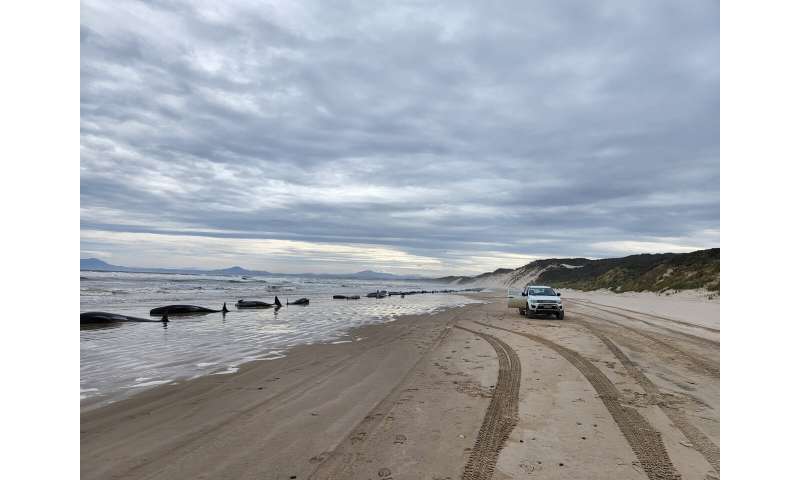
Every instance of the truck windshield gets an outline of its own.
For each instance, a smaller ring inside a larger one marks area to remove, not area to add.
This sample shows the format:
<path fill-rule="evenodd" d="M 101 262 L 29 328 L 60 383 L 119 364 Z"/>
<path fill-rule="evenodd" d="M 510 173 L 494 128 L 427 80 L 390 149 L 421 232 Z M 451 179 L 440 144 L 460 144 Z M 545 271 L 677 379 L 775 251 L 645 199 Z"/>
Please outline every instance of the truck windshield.
<path fill-rule="evenodd" d="M 533 296 L 556 296 L 555 291 L 551 288 L 528 288 L 528 295 Z"/>

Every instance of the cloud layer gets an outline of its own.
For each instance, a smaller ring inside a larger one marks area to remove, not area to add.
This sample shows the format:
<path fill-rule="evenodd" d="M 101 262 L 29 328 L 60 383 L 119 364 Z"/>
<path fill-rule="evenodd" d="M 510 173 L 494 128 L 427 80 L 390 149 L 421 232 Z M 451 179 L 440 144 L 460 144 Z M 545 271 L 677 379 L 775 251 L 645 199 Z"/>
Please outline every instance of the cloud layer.
<path fill-rule="evenodd" d="M 493 6 L 485 2 L 283 2 L 81 2 L 81 186 L 82 256 L 97 253 L 116 263 L 159 266 L 226 266 L 234 263 L 280 271 L 348 271 L 363 267 L 396 272 L 473 273 L 549 256 L 606 256 L 647 251 L 676 251 L 719 245 L 719 12 L 718 1 L 647 1 L 637 2 L 506 2 Z"/>

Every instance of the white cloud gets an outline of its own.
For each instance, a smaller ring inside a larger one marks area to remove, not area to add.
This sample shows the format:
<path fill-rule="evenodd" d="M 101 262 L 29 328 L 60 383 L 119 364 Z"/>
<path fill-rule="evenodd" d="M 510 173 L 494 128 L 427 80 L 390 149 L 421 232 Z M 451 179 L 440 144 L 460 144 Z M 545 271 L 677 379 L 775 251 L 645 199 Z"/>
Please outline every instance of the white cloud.
<path fill-rule="evenodd" d="M 655 242 L 628 240 L 622 240 L 620 241 L 597 242 L 590 244 L 593 249 L 620 255 L 620 256 L 646 253 L 685 253 L 703 249 L 703 246 L 664 242 Z"/>
<path fill-rule="evenodd" d="M 399 269 L 413 269 L 417 271 L 439 271 L 443 265 L 439 259 L 416 255 L 398 249 L 372 245 L 357 245 L 270 239 L 234 238 L 203 236 L 104 231 L 83 229 L 81 233 L 81 243 L 107 245 L 117 251 L 109 260 L 128 266 L 169 267 L 227 267 L 235 264 L 244 265 L 252 269 L 261 269 L 287 273 L 316 272 L 321 273 L 343 271 L 353 266 L 385 265 L 390 272 Z M 154 264 L 140 265 L 143 258 L 153 259 Z"/>

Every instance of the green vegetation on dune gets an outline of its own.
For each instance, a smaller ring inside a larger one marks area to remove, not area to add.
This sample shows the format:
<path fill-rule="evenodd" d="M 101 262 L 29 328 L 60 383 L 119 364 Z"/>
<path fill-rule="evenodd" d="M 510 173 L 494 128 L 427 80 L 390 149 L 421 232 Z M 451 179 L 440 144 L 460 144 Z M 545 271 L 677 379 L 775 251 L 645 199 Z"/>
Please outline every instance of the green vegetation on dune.
<path fill-rule="evenodd" d="M 607 289 L 619 292 L 632 291 L 659 291 L 697 289 L 703 288 L 713 291 L 720 291 L 720 249 L 716 248 L 683 254 L 645 254 L 611 259 L 589 260 L 579 268 L 551 267 L 540 274 L 536 282 L 549 284 L 557 287 L 584 290 Z"/>
<path fill-rule="evenodd" d="M 616 292 L 637 291 L 649 291 L 660 292 L 676 290 L 703 289 L 720 292 L 720 248 L 714 248 L 689 253 L 679 254 L 672 253 L 635 255 L 619 258 L 592 260 L 584 258 L 558 258 L 537 260 L 517 269 L 500 269 L 472 277 L 449 276 L 436 280 L 464 284 L 468 284 L 479 280 L 492 281 L 508 286 L 521 284 L 521 282 L 547 284 L 555 287 L 582 290 L 608 289 Z"/>

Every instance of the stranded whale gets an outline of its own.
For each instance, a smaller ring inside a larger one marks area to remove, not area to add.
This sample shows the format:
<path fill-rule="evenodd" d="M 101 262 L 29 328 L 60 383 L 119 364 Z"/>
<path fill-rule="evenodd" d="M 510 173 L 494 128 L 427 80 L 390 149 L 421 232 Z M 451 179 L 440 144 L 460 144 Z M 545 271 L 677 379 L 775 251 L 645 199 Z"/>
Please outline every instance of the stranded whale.
<path fill-rule="evenodd" d="M 204 307 L 189 305 L 171 305 L 155 308 L 150 311 L 150 316 L 155 316 L 169 314 L 169 315 L 184 314 L 197 314 L 221 312 L 225 313 L 229 311 L 227 308 L 226 303 L 224 303 L 222 309 L 218 310 L 209 309 Z"/>
<path fill-rule="evenodd" d="M 275 307 L 276 309 L 282 307 L 280 300 L 276 296 L 273 304 L 267 303 L 268 302 L 254 301 L 238 300 L 236 304 L 237 308 L 243 309 L 250 308 L 270 308 Z"/>
<path fill-rule="evenodd" d="M 287 305 L 308 305 L 311 301 L 307 298 L 300 298 L 300 299 L 290 302 L 287 301 Z"/>
<path fill-rule="evenodd" d="M 250 301 L 240 300 L 236 302 L 236 307 L 241 309 L 246 308 L 271 308 L 274 306 L 271 304 L 266 302 L 256 301 Z"/>

